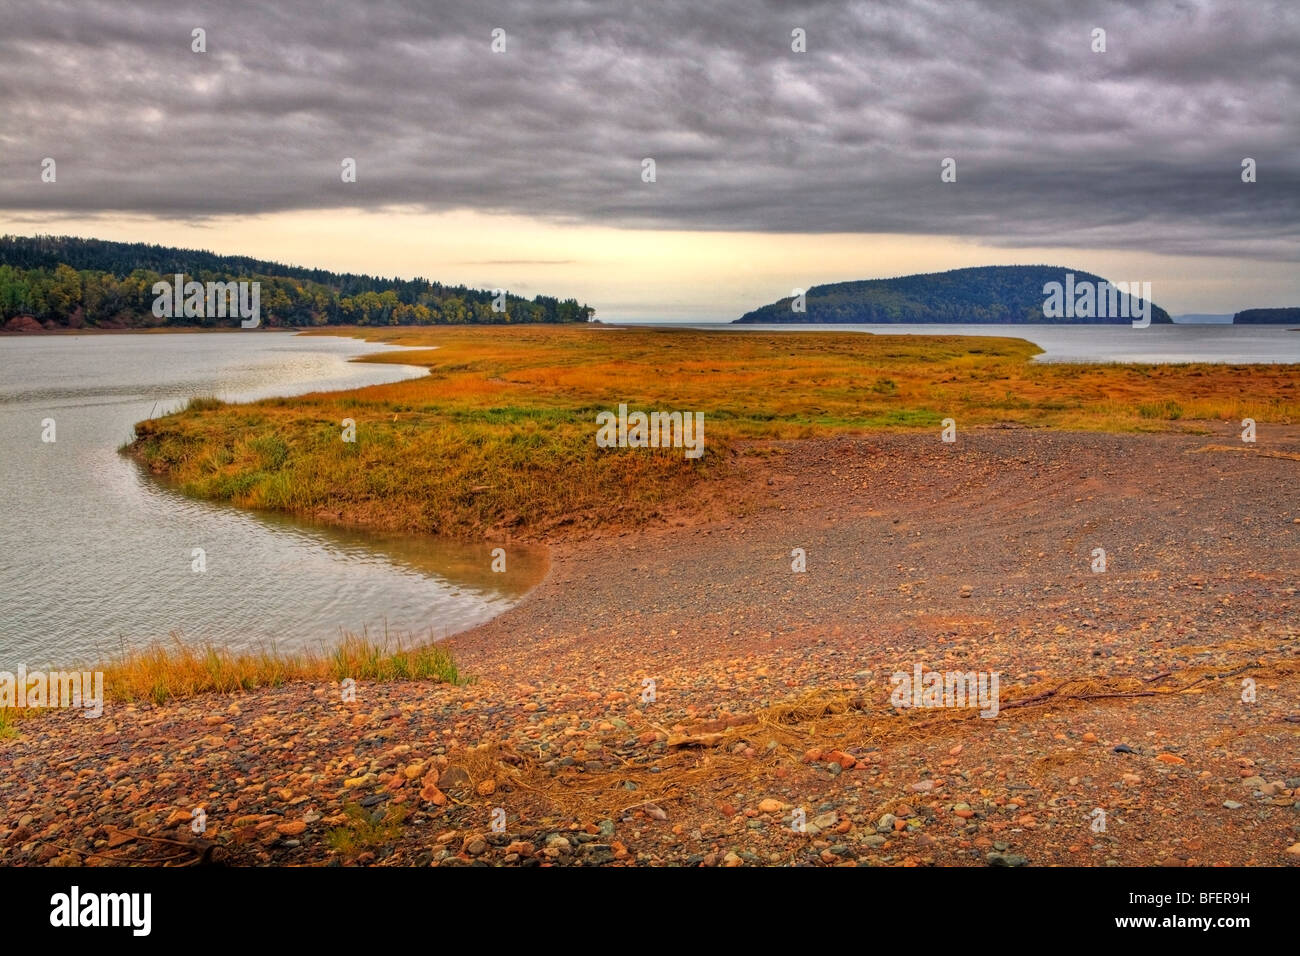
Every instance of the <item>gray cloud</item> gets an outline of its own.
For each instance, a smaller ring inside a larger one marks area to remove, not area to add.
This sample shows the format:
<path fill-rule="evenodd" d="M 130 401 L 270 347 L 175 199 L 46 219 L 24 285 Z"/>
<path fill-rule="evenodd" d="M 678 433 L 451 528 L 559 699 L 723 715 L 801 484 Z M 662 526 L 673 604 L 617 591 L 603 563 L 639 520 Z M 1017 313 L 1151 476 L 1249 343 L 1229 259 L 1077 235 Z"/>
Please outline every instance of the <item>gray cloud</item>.
<path fill-rule="evenodd" d="M 1063 245 L 1300 260 L 1300 7 L 1291 0 L 1120 3 L 1080 0 L 831 3 L 740 0 L 625 2 L 507 0 L 425 3 L 233 2 L 189 8 L 169 0 L 5 4 L 0 22 L 0 208 L 21 216 L 128 212 L 197 219 L 299 209 L 405 206 L 511 212 L 564 221 L 656 228 L 951 234 L 1012 246 Z M 1240 162 L 1247 155 L 1259 163 L 1259 183 L 1240 183 Z M 40 182 L 40 160 L 48 155 L 58 162 L 58 183 Z M 957 159 L 957 184 L 940 183 L 940 160 Z M 207 30 L 208 53 L 190 53 L 190 30 Z M 357 159 L 358 183 L 340 182 L 342 158 Z M 808 53 L 791 52 L 790 31 L 806 29 Z M 1107 30 L 1107 53 L 1090 51 L 1092 28 Z M 642 158 L 655 158 L 658 182 L 641 182 Z M 507 53 L 489 50 L 494 27 L 507 31 Z"/>

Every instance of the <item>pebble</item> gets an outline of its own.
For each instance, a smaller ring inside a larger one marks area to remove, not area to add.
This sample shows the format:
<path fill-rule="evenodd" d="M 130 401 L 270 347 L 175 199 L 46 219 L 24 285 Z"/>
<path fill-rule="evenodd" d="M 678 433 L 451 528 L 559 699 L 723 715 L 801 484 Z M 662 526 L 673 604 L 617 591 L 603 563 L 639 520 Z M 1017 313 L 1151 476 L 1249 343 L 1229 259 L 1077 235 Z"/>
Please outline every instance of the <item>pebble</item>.
<path fill-rule="evenodd" d="M 468 787 L 471 781 L 468 773 L 463 769 L 456 767 L 451 767 L 442 772 L 437 782 L 437 786 L 443 790 Z"/>
<path fill-rule="evenodd" d="M 1175 703 L 1155 697 L 1130 705 L 1089 709 L 1087 719 L 1046 707 L 1012 721 L 970 723 L 965 748 L 938 734 L 917 741 L 889 735 L 869 749 L 873 735 L 808 720 L 778 742 L 770 741 L 762 709 L 800 697 L 814 675 L 869 703 L 864 725 L 876 727 L 881 685 L 871 679 L 891 669 L 828 635 L 809 649 L 812 665 L 769 648 L 773 672 L 760 674 L 745 661 L 698 676 L 678 665 L 658 685 L 675 689 L 654 707 L 638 705 L 639 683 L 618 668 L 567 685 L 548 676 L 518 693 L 537 693 L 550 705 L 523 712 L 510 671 L 481 673 L 481 687 L 449 688 L 375 683 L 356 707 L 338 708 L 336 690 L 287 687 L 241 696 L 245 715 L 198 730 L 204 715 L 225 702 L 121 710 L 98 759 L 23 745 L 37 759 L 5 780 L 0 864 L 41 862 L 43 840 L 104 851 L 110 826 L 155 833 L 175 807 L 206 806 L 217 843 L 240 865 L 335 862 L 352 866 L 363 848 L 384 865 L 593 864 L 846 864 L 854 860 L 910 865 L 1151 864 L 1185 852 L 1193 864 L 1260 862 L 1300 865 L 1300 811 L 1276 777 L 1297 772 L 1277 734 L 1250 739 L 1252 763 L 1206 745 L 1210 730 L 1250 725 L 1250 719 L 1209 713 L 1205 722 L 1149 719 Z M 1013 622 L 990 640 L 1009 667 L 1003 687 L 1049 686 L 1077 670 L 1072 647 L 1053 643 L 1050 624 Z M 380 844 L 339 851 L 322 837 L 327 829 L 352 823 L 344 807 L 368 803 L 365 820 L 393 805 L 408 811 L 399 836 Z M 1202 643 L 1206 621 L 1193 614 L 1154 641 L 1162 669 L 1234 663 L 1224 655 L 1182 649 Z M 1102 622 L 1091 636 L 1106 649 L 1095 676 L 1104 680 L 1144 671 L 1142 637 Z M 1108 792 L 1152 842 L 1087 835 L 1085 815 Z M 600 796 L 547 807 L 504 791 L 515 773 L 547 777 L 556 786 Z M 1253 812 L 1218 818 L 1226 838 L 1202 850 L 1177 837 L 1211 825 L 1216 781 Z M 933 648 L 934 666 L 964 669 L 981 643 L 960 624 Z M 683 765 L 715 755 L 744 777 L 720 776 L 719 786 L 679 787 Z M 47 774 L 72 791 L 65 807 L 10 782 Z M 695 752 L 667 748 L 669 735 L 712 733 L 715 723 L 727 736 Z M 522 832 L 477 835 L 495 804 L 507 805 Z M 635 803 L 673 792 L 667 823 Z M 791 832 L 790 804 L 806 808 L 809 831 L 804 839 Z M 539 622 L 537 638 L 549 648 L 564 643 L 550 622 Z M 1113 755 L 1140 755 L 1140 761 L 1109 761 L 1107 748 L 1131 735 L 1142 747 L 1122 744 Z M 152 852 L 142 843 L 114 851 L 123 861 Z M 198 744 L 197 730 L 224 742 L 212 752 Z M 1037 663 L 1015 660 L 1020 645 L 1033 646 Z M 485 741 L 500 748 L 491 762 L 474 746 Z M 626 793 L 627 776 L 646 781 L 637 795 Z M 974 584 L 997 602 L 1003 585 Z M 1166 858 L 1152 859 L 1152 846 L 1168 846 Z M 1005 834 L 1020 851 L 992 842 Z M 1265 817 L 1273 829 L 1251 835 Z M 38 832 L 15 834 L 18 821 Z M 1197 702 L 1218 707 L 1210 693 Z"/>

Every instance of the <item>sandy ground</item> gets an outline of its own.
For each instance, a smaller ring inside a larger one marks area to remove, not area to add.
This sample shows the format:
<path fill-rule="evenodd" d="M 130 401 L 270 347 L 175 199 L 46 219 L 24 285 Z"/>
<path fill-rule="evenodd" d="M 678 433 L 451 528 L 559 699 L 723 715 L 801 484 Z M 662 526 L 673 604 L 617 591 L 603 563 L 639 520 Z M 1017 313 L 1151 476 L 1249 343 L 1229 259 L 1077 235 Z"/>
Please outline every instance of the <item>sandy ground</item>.
<path fill-rule="evenodd" d="M 24 723 L 22 735 L 0 746 L 0 864 L 227 861 L 231 863 L 490 864 L 1130 865 L 1300 864 L 1300 676 L 1296 591 L 1300 554 L 1300 426 L 1264 427 L 1251 447 L 1226 423 L 1178 434 L 1104 435 L 993 428 L 965 430 L 951 446 L 931 436 L 888 434 L 747 446 L 733 482 L 702 512 L 684 507 L 655 528 L 556 543 L 549 577 L 516 609 L 450 642 L 471 685 L 363 684 L 349 703 L 336 686 L 293 685 L 235 698 L 201 698 L 166 706 L 115 707 L 95 722 L 60 713 Z M 1000 675 L 997 717 L 966 707 L 892 707 L 893 674 L 916 669 Z M 792 571 L 794 548 L 805 549 L 806 572 Z M 204 833 L 193 834 L 194 807 L 204 808 Z M 1097 548 L 1105 549 L 1106 571 L 1093 571 Z"/>

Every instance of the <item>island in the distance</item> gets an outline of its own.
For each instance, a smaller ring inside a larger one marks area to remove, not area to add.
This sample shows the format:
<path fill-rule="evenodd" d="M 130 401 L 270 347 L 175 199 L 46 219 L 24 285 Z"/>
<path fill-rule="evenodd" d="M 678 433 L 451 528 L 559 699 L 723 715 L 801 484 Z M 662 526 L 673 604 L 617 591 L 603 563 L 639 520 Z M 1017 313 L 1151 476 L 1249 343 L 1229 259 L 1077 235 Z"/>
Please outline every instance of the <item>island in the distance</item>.
<path fill-rule="evenodd" d="M 1046 289 L 1053 283 L 1059 283 L 1066 302 L 1075 302 L 1069 290 L 1082 290 L 1087 283 L 1099 290 L 1109 284 L 1105 279 L 1081 270 L 1049 266 L 988 266 L 884 279 L 853 281 L 816 286 L 807 290 L 801 303 L 792 295 L 744 314 L 736 323 L 847 323 L 870 324 L 909 323 L 989 323 L 1128 324 L 1143 312 L 1144 300 L 1121 295 L 1119 299 L 1130 299 L 1113 315 L 1099 315 L 1094 302 L 1089 315 L 1077 315 L 1074 309 L 1066 309 L 1060 317 L 1051 317 Z M 1149 312 L 1151 324 L 1172 324 L 1168 312 L 1152 304 Z"/>
<path fill-rule="evenodd" d="M 1233 318 L 1233 324 L 1243 325 L 1248 324 L 1278 324 L 1295 325 L 1300 324 L 1300 307 L 1291 307 L 1287 308 L 1269 308 L 1244 310 L 1235 314 Z"/>

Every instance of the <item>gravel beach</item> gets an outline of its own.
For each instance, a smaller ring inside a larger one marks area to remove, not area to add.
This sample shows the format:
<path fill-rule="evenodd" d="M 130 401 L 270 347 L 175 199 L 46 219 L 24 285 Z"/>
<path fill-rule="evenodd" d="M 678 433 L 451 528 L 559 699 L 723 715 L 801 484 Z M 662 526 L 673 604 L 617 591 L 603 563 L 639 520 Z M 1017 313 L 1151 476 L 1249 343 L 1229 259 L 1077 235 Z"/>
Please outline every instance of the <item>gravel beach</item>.
<path fill-rule="evenodd" d="M 952 445 L 933 435 L 891 433 L 742 445 L 731 477 L 706 500 L 662 515 L 651 527 L 555 535 L 548 577 L 516 608 L 448 642 L 470 684 L 362 683 L 348 702 L 338 685 L 291 684 L 234 697 L 199 697 L 161 706 L 111 704 L 97 721 L 59 712 L 21 721 L 19 735 L 0 744 L 0 864 L 565 865 L 1300 865 L 1300 644 L 1296 592 L 1300 553 L 1300 426 L 1261 426 L 1256 444 L 1243 444 L 1233 423 L 1187 423 L 1185 433 L 1097 434 L 992 427 L 962 430 Z M 991 719 L 972 707 L 894 707 L 893 675 L 925 672 L 999 674 L 1000 708 Z"/>

